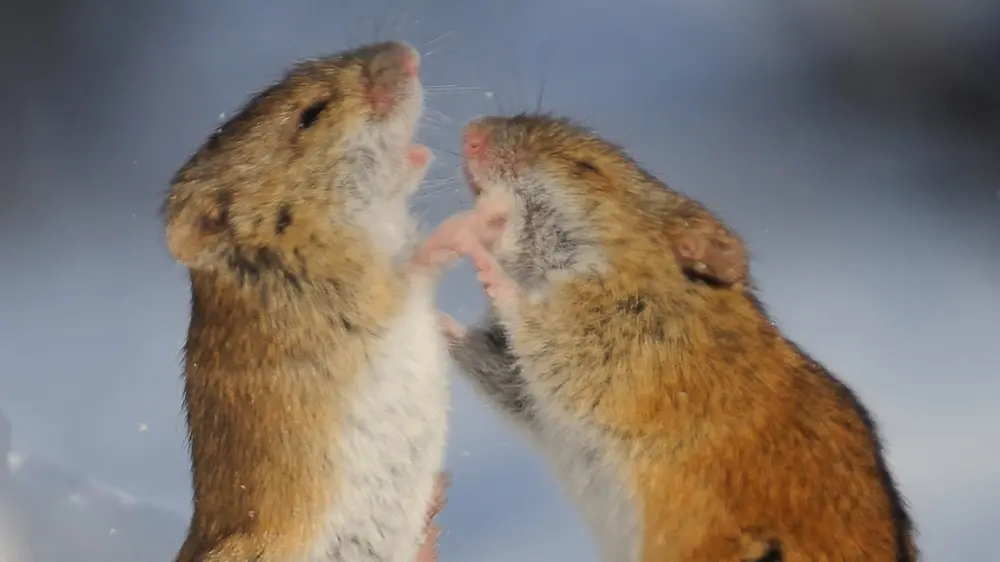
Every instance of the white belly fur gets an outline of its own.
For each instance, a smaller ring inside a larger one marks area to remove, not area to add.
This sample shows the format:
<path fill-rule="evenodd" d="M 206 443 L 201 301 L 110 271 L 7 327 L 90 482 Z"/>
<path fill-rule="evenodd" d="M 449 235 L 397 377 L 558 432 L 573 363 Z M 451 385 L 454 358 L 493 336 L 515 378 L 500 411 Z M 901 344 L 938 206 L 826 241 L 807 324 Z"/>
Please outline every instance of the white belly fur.
<path fill-rule="evenodd" d="M 447 356 L 445 345 L 438 332 L 431 287 L 412 287 L 402 312 L 387 329 L 354 393 L 332 459 L 350 459 L 337 468 L 336 503 L 326 522 L 326 530 L 310 561 L 375 562 L 413 562 L 422 535 L 425 514 L 432 494 L 435 475 L 443 463 L 448 409 Z"/>
<path fill-rule="evenodd" d="M 601 559 L 606 562 L 635 562 L 639 559 L 640 520 L 637 505 L 626 489 L 618 473 L 622 463 L 618 458 L 608 458 L 613 447 L 599 441 L 607 439 L 596 431 L 578 428 L 567 428 L 567 424 L 548 416 L 540 415 L 535 418 L 534 437 L 590 531 L 595 540 Z"/>

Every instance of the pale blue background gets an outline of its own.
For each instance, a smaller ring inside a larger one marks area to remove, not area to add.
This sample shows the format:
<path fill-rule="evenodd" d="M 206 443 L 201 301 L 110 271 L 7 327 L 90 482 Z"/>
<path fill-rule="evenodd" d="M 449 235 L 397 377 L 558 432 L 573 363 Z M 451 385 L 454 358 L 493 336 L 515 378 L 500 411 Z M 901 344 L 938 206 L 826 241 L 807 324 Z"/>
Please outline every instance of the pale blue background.
<path fill-rule="evenodd" d="M 0 17 L 3 58 L 0 211 L 0 407 L 14 426 L 13 476 L 0 475 L 0 562 L 27 562 L 13 550 L 20 541 L 42 562 L 170 560 L 183 537 L 190 497 L 182 418 L 178 357 L 188 315 L 186 273 L 167 256 L 156 211 L 169 177 L 221 118 L 293 60 L 388 36 L 408 39 L 423 50 L 425 83 L 432 92 L 422 139 L 439 151 L 434 176 L 415 205 L 429 226 L 470 201 L 455 172 L 459 127 L 475 114 L 534 108 L 544 83 L 543 107 L 580 118 L 621 143 L 664 180 L 713 206 L 748 239 L 763 298 L 784 330 L 849 383 L 880 419 L 891 463 L 919 524 L 928 561 L 1000 560 L 995 534 L 1000 527 L 1000 376 L 1000 163 L 996 129 L 953 129 L 924 118 L 930 113 L 894 79 L 877 83 L 881 101 L 862 103 L 816 78 L 818 62 L 795 23 L 772 2 L 487 0 L 387 2 L 197 0 L 47 2 L 46 13 L 7 2 Z M 595 560 L 590 540 L 538 458 L 456 378 L 448 464 L 453 472 L 441 561 Z M 905 59 L 905 45 L 945 45 L 967 22 L 934 12 L 919 21 L 939 25 L 930 31 L 899 15 L 900 39 L 828 16 L 811 21 L 874 61 Z M 469 270 L 462 266 L 443 280 L 441 307 L 465 322 L 474 319 L 485 305 Z M 893 74 L 876 66 L 869 79 Z"/>

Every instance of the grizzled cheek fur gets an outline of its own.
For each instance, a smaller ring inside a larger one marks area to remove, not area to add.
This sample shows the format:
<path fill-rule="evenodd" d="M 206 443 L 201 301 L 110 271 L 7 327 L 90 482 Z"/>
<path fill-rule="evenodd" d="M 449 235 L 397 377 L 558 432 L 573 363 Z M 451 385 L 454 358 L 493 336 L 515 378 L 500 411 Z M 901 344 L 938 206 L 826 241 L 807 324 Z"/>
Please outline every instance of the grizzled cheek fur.
<path fill-rule="evenodd" d="M 400 181 L 404 172 L 403 151 L 396 147 L 392 147 L 383 139 L 373 138 L 349 150 L 340 159 L 340 164 L 345 171 L 344 177 L 349 177 L 350 181 L 338 187 L 350 192 L 362 207 L 367 207 L 391 191 L 390 187 Z"/>
<path fill-rule="evenodd" d="M 512 233 L 514 240 L 512 247 L 498 254 L 498 260 L 508 275 L 520 285 L 527 288 L 535 287 L 542 283 L 547 272 L 571 267 L 574 262 L 576 247 L 560 213 L 542 192 L 536 190 L 531 193 L 519 192 L 515 206 L 520 224 L 515 223 L 516 231 Z"/>

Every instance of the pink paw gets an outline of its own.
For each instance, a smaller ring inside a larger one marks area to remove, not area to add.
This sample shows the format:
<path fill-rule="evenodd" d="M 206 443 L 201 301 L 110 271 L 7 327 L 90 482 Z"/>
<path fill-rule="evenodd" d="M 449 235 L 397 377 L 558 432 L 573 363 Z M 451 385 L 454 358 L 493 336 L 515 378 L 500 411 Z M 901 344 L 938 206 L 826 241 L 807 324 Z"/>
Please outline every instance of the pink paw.
<path fill-rule="evenodd" d="M 470 231 L 470 226 L 475 217 L 470 211 L 452 216 L 431 232 L 418 248 L 411 259 L 411 266 L 424 269 L 439 270 L 455 261 L 468 250 L 473 237 Z"/>
<path fill-rule="evenodd" d="M 514 281 L 508 277 L 494 257 L 483 249 L 471 255 L 475 267 L 477 271 L 477 277 L 487 295 L 496 303 L 506 303 L 517 297 L 518 289 Z"/>
<path fill-rule="evenodd" d="M 448 248 L 432 246 L 425 243 L 414 254 L 411 258 L 408 267 L 413 270 L 417 270 L 429 273 L 435 273 L 445 268 L 451 263 L 455 261 L 459 258 L 459 254 L 453 250 Z"/>
<path fill-rule="evenodd" d="M 436 270 L 453 261 L 460 255 L 469 256 L 477 272 L 477 276 L 488 296 L 495 302 L 508 302 L 518 295 L 518 287 L 502 270 L 490 250 L 502 233 L 507 221 L 507 212 L 506 207 L 495 202 L 487 202 L 470 211 L 461 212 L 445 220 L 428 236 L 413 257 L 413 265 L 419 268 Z"/>
<path fill-rule="evenodd" d="M 404 155 L 405 163 L 405 169 L 396 186 L 392 193 L 402 193 L 409 196 L 419 185 L 425 176 L 433 159 L 433 154 L 429 148 L 423 145 L 417 144 L 412 144 L 407 149 Z"/>
<path fill-rule="evenodd" d="M 445 313 L 438 313 L 438 324 L 439 330 L 449 343 L 457 342 L 463 340 L 467 334 L 467 328 L 456 320 L 451 316 Z"/>

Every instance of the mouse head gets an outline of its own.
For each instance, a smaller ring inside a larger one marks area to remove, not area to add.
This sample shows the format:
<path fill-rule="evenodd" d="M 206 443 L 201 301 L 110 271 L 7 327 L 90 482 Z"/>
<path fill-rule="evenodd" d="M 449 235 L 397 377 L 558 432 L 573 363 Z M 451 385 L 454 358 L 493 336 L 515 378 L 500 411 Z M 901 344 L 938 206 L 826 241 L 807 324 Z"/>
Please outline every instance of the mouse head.
<path fill-rule="evenodd" d="M 671 274 L 678 283 L 700 282 L 717 287 L 731 287 L 749 283 L 748 261 L 741 239 L 701 204 L 670 189 L 640 167 L 623 150 L 592 132 L 564 118 L 536 115 L 519 115 L 511 117 L 484 117 L 468 123 L 463 139 L 464 173 L 479 207 L 486 209 L 494 223 L 506 217 L 505 231 L 497 240 L 495 252 L 505 268 L 524 271 L 529 268 L 518 261 L 531 261 L 536 278 L 545 269 L 572 268 L 598 270 L 615 261 L 617 266 L 654 270 L 657 277 Z"/>
<path fill-rule="evenodd" d="M 363 232 L 388 254 L 399 250 L 407 241 L 410 216 L 405 211 L 406 196 L 417 186 L 431 157 L 426 148 L 413 145 L 411 140 L 422 113 L 423 93 L 419 80 L 419 53 L 404 43 L 386 42 L 296 64 L 282 79 L 250 99 L 240 111 L 217 130 L 176 174 L 163 209 L 169 250 L 176 260 L 193 270 L 253 268 L 256 272 L 292 268 L 310 252 L 351 237 L 351 233 Z"/>

